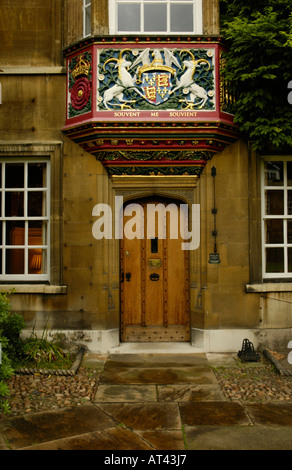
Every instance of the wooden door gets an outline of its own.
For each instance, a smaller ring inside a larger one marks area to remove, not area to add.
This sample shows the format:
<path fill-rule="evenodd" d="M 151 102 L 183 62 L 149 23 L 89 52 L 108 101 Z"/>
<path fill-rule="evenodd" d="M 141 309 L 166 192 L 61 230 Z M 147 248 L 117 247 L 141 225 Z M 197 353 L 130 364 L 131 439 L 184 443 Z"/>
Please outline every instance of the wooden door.
<path fill-rule="evenodd" d="M 157 199 L 139 201 L 139 205 L 144 209 L 138 217 L 144 217 L 144 224 L 143 239 L 135 238 L 131 239 L 124 237 L 121 244 L 121 340 L 127 342 L 134 342 L 189 341 L 190 337 L 189 312 L 189 286 L 188 263 L 188 252 L 181 249 L 182 240 L 178 226 L 178 238 L 170 238 L 170 223 L 172 210 L 177 212 L 179 221 L 180 208 L 179 204 L 172 201 L 161 200 Z M 147 223 L 149 216 L 147 208 L 149 204 L 161 204 L 168 209 L 161 215 L 163 219 L 162 223 L 165 228 L 165 239 L 158 231 L 159 224 L 155 223 L 155 230 L 151 239 L 147 238 Z M 131 218 L 131 216 L 124 216 L 124 227 Z"/>

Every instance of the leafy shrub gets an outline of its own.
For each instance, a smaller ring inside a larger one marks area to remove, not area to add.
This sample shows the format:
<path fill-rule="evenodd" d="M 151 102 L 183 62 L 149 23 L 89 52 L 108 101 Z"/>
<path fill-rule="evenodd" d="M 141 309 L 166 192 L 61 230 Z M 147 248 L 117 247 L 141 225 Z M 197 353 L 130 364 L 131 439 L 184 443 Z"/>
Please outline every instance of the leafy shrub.
<path fill-rule="evenodd" d="M 2 352 L 2 360 L 0 366 L 0 409 L 5 413 L 9 411 L 9 403 L 7 398 L 9 395 L 9 387 L 5 382 L 11 377 L 14 371 L 12 365 L 13 361 L 22 356 L 23 352 L 23 342 L 20 337 L 20 334 L 25 325 L 23 318 L 19 315 L 12 312 L 7 292 L 2 292 L 0 295 L 0 340 Z"/>
<path fill-rule="evenodd" d="M 8 356 L 11 361 L 15 361 L 22 357 L 24 344 L 22 339 L 20 338 L 20 334 L 25 325 L 24 318 L 20 315 L 11 311 L 11 305 L 8 297 L 9 293 L 5 292 L 0 292 L 0 332 L 2 336 L 8 340 L 5 344 L 4 347 L 5 352 Z"/>
<path fill-rule="evenodd" d="M 2 352 L 1 356 L 0 371 L 0 412 L 1 410 L 6 414 L 9 410 L 9 403 L 7 399 L 9 395 L 9 386 L 4 382 L 11 377 L 13 373 L 13 369 L 11 365 L 11 362 L 5 352 L 5 349 L 8 343 L 8 340 L 0 334 L 0 340 Z"/>

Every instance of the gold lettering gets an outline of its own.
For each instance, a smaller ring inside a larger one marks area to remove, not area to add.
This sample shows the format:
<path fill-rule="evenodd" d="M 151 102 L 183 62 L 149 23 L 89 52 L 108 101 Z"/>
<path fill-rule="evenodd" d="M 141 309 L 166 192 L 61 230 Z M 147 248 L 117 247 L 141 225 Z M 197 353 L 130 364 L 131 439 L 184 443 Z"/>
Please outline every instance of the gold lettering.
<path fill-rule="evenodd" d="M 140 116 L 140 112 L 134 111 L 117 111 L 115 112 L 114 113 L 114 117 L 138 117 Z"/>
<path fill-rule="evenodd" d="M 169 117 L 195 117 L 197 116 L 197 112 L 181 111 L 174 111 L 169 113 Z"/>

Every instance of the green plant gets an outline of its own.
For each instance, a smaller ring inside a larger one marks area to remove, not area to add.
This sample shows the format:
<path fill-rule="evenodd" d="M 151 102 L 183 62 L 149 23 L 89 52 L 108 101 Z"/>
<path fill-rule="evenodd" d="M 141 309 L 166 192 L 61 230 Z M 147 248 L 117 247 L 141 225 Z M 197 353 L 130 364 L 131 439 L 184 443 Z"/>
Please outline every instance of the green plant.
<path fill-rule="evenodd" d="M 243 136 L 248 140 L 253 142 L 253 149 L 260 151 L 279 151 L 284 152 L 292 147 L 292 108 L 287 99 L 287 86 L 291 78 L 292 46 L 292 27 L 291 0 L 221 0 L 221 13 L 222 31 L 229 49 L 225 56 L 226 64 L 224 74 L 230 90 L 236 97 L 236 101 L 232 111 L 235 115 L 235 120 Z"/>
<path fill-rule="evenodd" d="M 9 403 L 7 398 L 9 395 L 9 388 L 5 381 L 10 379 L 13 373 L 14 372 L 10 361 L 6 353 L 4 352 L 8 342 L 8 340 L 0 334 L 0 341 L 2 350 L 0 368 L 0 410 L 5 413 L 9 412 L 10 406 L 9 408 Z"/>
<path fill-rule="evenodd" d="M 2 352 L 0 367 L 0 410 L 6 413 L 10 410 L 8 398 L 9 394 L 9 388 L 5 381 L 9 380 L 13 374 L 14 370 L 12 365 L 14 360 L 15 360 L 21 356 L 23 352 L 23 342 L 20 337 L 20 334 L 25 325 L 23 318 L 19 315 L 11 311 L 11 307 L 8 296 L 10 294 L 6 292 L 0 292 L 0 340 Z"/>
<path fill-rule="evenodd" d="M 11 306 L 8 295 L 13 293 L 13 291 L 9 292 L 0 292 L 0 332 L 1 336 L 7 339 L 2 346 L 3 349 L 9 358 L 12 362 L 22 357 L 23 353 L 23 341 L 20 337 L 20 333 L 25 326 L 24 320 L 22 316 L 16 313 L 11 311 Z"/>
<path fill-rule="evenodd" d="M 24 352 L 25 356 L 28 360 L 33 361 L 37 363 L 44 362 L 51 362 L 66 357 L 63 351 L 60 347 L 55 344 L 48 341 L 44 338 L 32 337 L 25 341 L 24 348 Z"/>

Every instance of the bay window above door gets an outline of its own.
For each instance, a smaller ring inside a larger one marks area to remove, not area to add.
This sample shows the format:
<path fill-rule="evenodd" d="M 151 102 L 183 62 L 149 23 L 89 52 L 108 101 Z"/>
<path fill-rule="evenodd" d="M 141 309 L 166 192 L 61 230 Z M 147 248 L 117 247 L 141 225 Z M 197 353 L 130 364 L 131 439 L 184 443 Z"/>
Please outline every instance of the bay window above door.
<path fill-rule="evenodd" d="M 202 24 L 202 0 L 109 0 L 109 30 L 110 34 L 121 34 L 125 33 L 132 34 L 178 34 L 202 34 L 203 27 Z"/>

